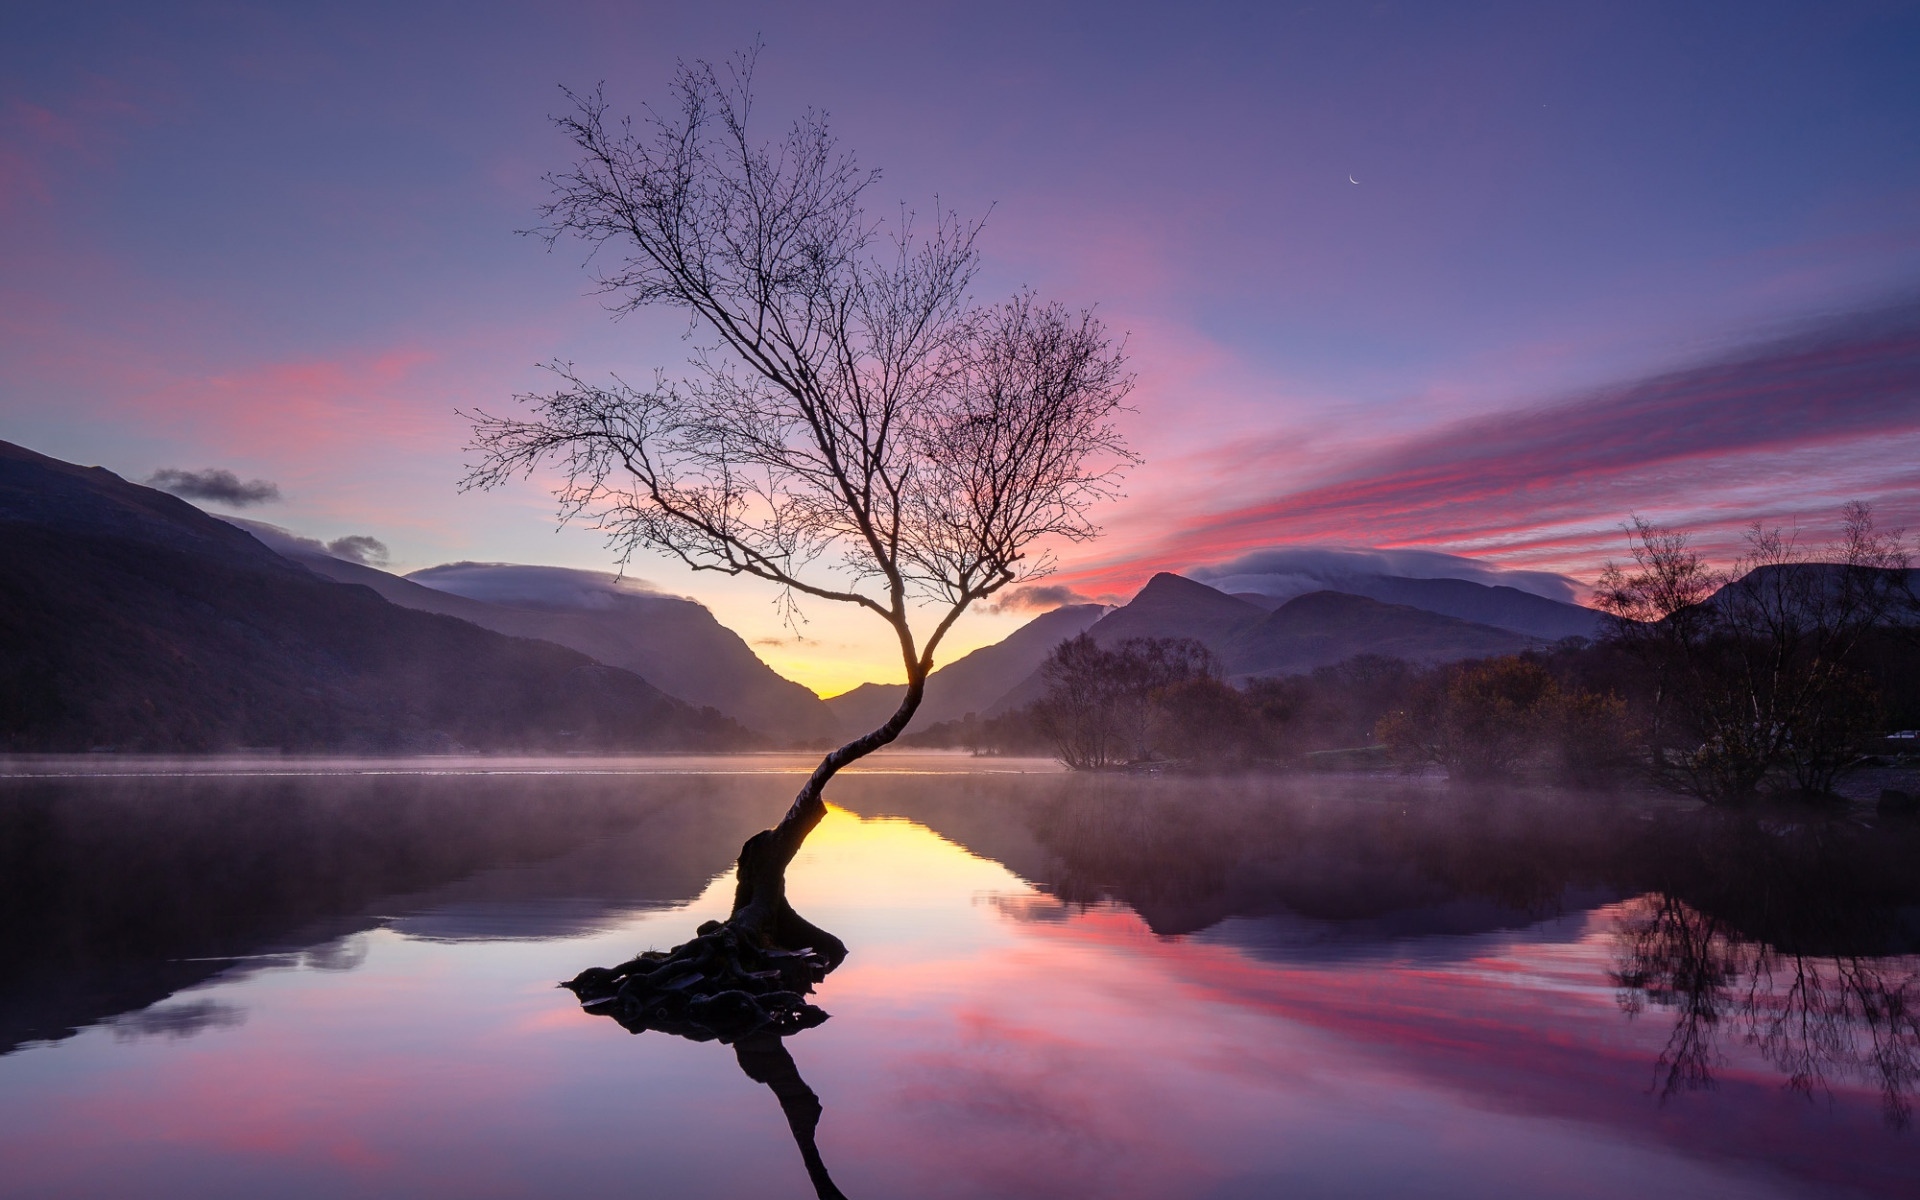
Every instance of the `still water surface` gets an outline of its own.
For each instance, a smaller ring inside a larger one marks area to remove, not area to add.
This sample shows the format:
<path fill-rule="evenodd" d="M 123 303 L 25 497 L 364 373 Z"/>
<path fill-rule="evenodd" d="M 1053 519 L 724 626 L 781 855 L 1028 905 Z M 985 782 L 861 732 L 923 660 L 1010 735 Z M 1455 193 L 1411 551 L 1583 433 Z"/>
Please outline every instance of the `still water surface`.
<path fill-rule="evenodd" d="M 816 1143 L 847 1197 L 1756 1197 L 1920 1195 L 1920 1139 L 1907 1120 L 1920 1052 L 1920 891 L 1912 830 L 1774 816 L 1725 818 L 1658 801 L 1531 793 L 1481 794 L 1397 779 L 1085 780 L 1037 763 L 898 755 L 834 783 L 834 807 L 790 875 L 795 907 L 853 949 L 813 997 L 832 1019 L 784 1043 L 823 1108 Z M 0 764 L 0 1182 L 0 1195 L 43 1197 L 804 1196 L 814 1192 L 778 1100 L 721 1045 L 625 1031 L 582 1010 L 554 981 L 681 940 L 728 908 L 732 853 L 783 809 L 806 762 L 757 758 L 540 762 Z"/>

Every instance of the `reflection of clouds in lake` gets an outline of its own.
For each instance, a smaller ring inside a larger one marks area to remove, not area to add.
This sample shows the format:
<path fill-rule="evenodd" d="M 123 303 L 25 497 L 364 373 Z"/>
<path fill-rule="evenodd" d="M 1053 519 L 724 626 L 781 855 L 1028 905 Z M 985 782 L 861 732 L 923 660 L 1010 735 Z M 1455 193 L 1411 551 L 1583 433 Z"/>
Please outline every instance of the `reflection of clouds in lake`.
<path fill-rule="evenodd" d="M 113 1023 L 115 1040 L 129 1041 L 147 1038 L 184 1039 L 209 1030 L 237 1028 L 245 1023 L 246 1013 L 242 1007 L 208 999 L 158 1005 L 119 1017 Z"/>
<path fill-rule="evenodd" d="M 327 971 L 352 971 L 363 965 L 368 953 L 367 938 L 360 933 L 302 951 L 299 956 L 299 965 L 308 969 Z"/>
<path fill-rule="evenodd" d="M 1087 905 L 1070 905 L 1045 894 L 1005 893 L 990 893 L 976 899 L 989 905 L 1003 916 L 1017 923 L 1061 923 L 1069 920 L 1074 913 L 1086 909 Z"/>
<path fill-rule="evenodd" d="M 1666 1032 L 1650 1023 L 1621 1024 L 1607 967 L 1612 963 L 1614 923 L 1630 905 L 1608 905 L 1517 932 L 1438 936 L 1458 959 L 1411 954 L 1260 958 L 1249 948 L 1202 936 L 1157 937 L 1125 905 L 1114 903 L 1071 914 L 1065 920 L 1018 923 L 1044 974 L 947 983 L 958 1018 L 974 1032 L 1018 1021 L 1018 1030 L 996 1033 L 997 1055 L 1045 1056 L 1079 1045 L 1082 1055 L 1062 1072 L 1103 1095 L 1129 1096 L 1157 1088 L 1164 1094 L 1181 1072 L 1204 1065 L 1217 1092 L 1187 1101 L 1203 1126 L 1244 1119 L 1232 1094 L 1238 1087 L 1292 1080 L 1257 1102 L 1282 1105 L 1326 1089 L 1299 1118 L 1304 1129 L 1350 1102 L 1370 1079 L 1391 1078 L 1398 1097 L 1429 1088 L 1464 1097 L 1491 1119 L 1564 1121 L 1564 1128 L 1653 1134 L 1685 1159 L 1768 1161 L 1781 1130 L 1737 1115 L 1774 1110 L 1783 1082 L 1763 1047 L 1732 1043 L 1716 1080 L 1716 1107 L 1666 1112 L 1668 1124 L 1649 1126 L 1649 1114 L 1662 1111 L 1646 1085 Z M 1910 1195 L 1909 1186 L 1887 1187 L 1900 1169 L 1875 1148 L 1873 1122 L 1843 1119 L 1823 1126 L 1822 1171 L 1876 1195 Z M 1828 1111 L 1857 1114 L 1874 1108 L 1873 1092 L 1835 1080 Z M 959 1086 L 978 1050 L 962 1058 L 925 1062 Z M 1453 1137 L 1481 1136 L 1451 1108 L 1437 1118 Z M 1032 988 L 1019 1015 L 994 1005 L 1019 987 Z M 1516 1159 L 1538 1150 L 1538 1130 L 1501 1158 Z M 1348 1163 L 1322 1183 L 1351 1182 L 1358 1168 Z M 1050 1012 L 1072 1014 L 1062 1021 L 1031 1015 Z M 1094 1051 L 1104 1035 L 1115 1054 Z M 1634 1172 L 1612 1159 L 1608 1169 Z"/>

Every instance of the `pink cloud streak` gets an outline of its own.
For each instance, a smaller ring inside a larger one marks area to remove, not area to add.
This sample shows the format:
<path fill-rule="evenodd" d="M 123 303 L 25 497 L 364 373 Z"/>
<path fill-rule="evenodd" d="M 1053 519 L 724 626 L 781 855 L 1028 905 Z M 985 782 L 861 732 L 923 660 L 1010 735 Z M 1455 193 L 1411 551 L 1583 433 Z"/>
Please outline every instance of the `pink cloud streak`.
<path fill-rule="evenodd" d="M 1584 574 L 1598 566 L 1594 555 L 1618 550 L 1618 525 L 1630 511 L 1662 511 L 1705 524 L 1709 548 L 1727 549 L 1729 531 L 1751 521 L 1809 518 L 1855 495 L 1878 501 L 1893 524 L 1920 516 L 1920 484 L 1911 450 L 1920 444 L 1920 303 L 1831 322 L 1821 329 L 1712 362 L 1548 405 L 1453 422 L 1357 457 L 1322 480 L 1248 504 L 1188 516 L 1149 542 L 1063 574 L 1061 582 L 1084 588 L 1125 587 L 1160 569 L 1178 569 L 1276 544 L 1324 542 L 1445 549 Z M 1260 447 L 1232 446 L 1219 452 L 1238 464 L 1229 485 L 1263 462 L 1298 463 L 1298 447 L 1276 437 Z"/>

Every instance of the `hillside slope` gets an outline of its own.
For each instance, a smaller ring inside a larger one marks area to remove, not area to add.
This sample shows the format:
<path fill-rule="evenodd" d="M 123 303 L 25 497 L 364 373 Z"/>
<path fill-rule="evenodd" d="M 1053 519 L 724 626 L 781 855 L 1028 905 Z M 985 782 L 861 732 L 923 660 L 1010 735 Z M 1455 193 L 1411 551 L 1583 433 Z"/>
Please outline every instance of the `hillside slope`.
<path fill-rule="evenodd" d="M 1324 591 L 1298 596 L 1258 622 L 1239 629 L 1216 649 L 1230 676 L 1303 674 L 1365 653 L 1425 664 L 1510 654 L 1538 645 L 1538 641 L 1525 635 L 1408 606 L 1383 603 L 1367 597 Z"/>
<path fill-rule="evenodd" d="M 1527 635 L 1403 605 L 1386 604 L 1366 597 L 1323 591 L 1293 598 L 1269 614 L 1261 605 L 1180 576 L 1164 573 L 1154 576 L 1131 603 L 1108 614 L 1087 631 L 1096 642 L 1109 649 L 1131 638 L 1193 638 L 1212 651 L 1229 677 L 1296 674 L 1363 654 L 1376 654 L 1427 663 L 1512 653 L 1541 643 Z M 987 708 L 988 716 L 1023 707 L 1042 697 L 1046 684 L 1037 670 Z"/>
<path fill-rule="evenodd" d="M 1327 591 L 1362 596 L 1390 604 L 1402 605 L 1553 641 L 1572 636 L 1596 639 L 1601 631 L 1601 617 L 1596 611 L 1503 585 L 1489 585 L 1462 579 L 1351 574 L 1317 588 L 1273 594 L 1237 591 L 1233 596 L 1271 611 L 1310 591 Z"/>
<path fill-rule="evenodd" d="M 17 751 L 129 750 L 196 751 L 262 747 L 379 751 L 453 748 L 732 748 L 752 741 L 737 723 L 674 700 L 639 677 L 556 645 L 504 636 L 457 619 L 395 607 L 369 589 L 330 582 L 275 554 L 252 536 L 171 496 L 133 484 L 99 468 L 80 468 L 0 441 L 0 680 L 0 748 Z"/>
<path fill-rule="evenodd" d="M 464 563 L 431 568 L 404 577 L 338 558 L 323 550 L 263 529 L 259 535 L 280 553 L 329 578 L 370 587 L 392 603 L 409 609 L 446 614 L 510 636 L 539 639 L 574 649 L 606 665 L 632 671 L 671 696 L 697 706 L 711 707 L 750 728 L 784 742 L 830 739 L 840 731 L 833 715 L 814 693 L 770 669 L 735 632 L 720 624 L 704 606 L 687 599 L 622 588 L 611 574 L 546 567 Z"/>

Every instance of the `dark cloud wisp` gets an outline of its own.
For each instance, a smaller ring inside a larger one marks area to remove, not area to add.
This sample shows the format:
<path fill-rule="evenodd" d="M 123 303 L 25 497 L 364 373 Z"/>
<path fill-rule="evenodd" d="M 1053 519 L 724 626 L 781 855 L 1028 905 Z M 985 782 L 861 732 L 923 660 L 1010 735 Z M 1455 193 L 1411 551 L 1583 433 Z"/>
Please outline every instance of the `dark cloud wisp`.
<path fill-rule="evenodd" d="M 236 507 L 245 507 L 281 500 L 278 484 L 262 479 L 243 481 L 232 471 L 216 468 L 191 471 L 175 468 L 163 468 L 154 472 L 145 482 L 149 485 L 189 500 L 204 500 Z"/>

